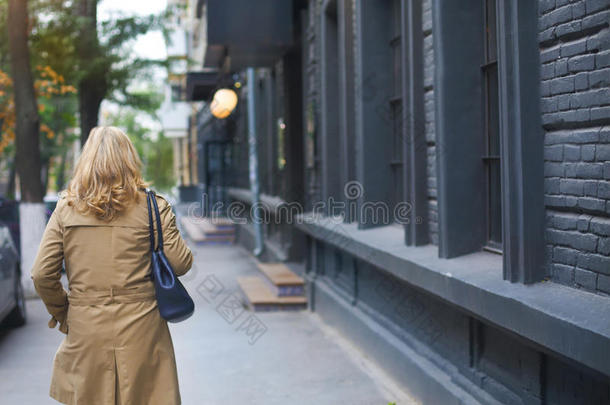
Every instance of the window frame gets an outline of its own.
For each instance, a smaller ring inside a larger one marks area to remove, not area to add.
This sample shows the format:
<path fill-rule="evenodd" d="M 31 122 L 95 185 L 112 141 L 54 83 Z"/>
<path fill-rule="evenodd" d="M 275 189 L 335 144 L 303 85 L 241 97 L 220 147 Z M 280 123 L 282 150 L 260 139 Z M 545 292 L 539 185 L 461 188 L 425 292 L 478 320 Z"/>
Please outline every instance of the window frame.
<path fill-rule="evenodd" d="M 399 0 L 400 12 L 397 19 L 400 23 L 401 83 L 398 92 L 394 91 L 394 73 L 393 56 L 387 41 L 392 34 L 387 22 L 391 16 L 394 5 L 389 1 L 355 0 L 355 43 L 356 157 L 356 180 L 363 186 L 363 192 L 358 201 L 358 208 L 368 204 L 382 202 L 386 204 L 392 201 L 393 175 L 391 164 L 395 120 L 390 119 L 388 101 L 398 93 L 402 99 L 399 122 L 402 153 L 402 190 L 399 202 L 410 204 L 407 214 L 402 216 L 406 245 L 423 245 L 428 243 L 427 154 L 421 150 L 426 146 L 424 122 L 423 59 L 422 5 L 420 1 Z M 385 223 L 372 224 L 359 218 L 358 229 L 365 229 L 389 224 Z M 390 224 L 395 224 L 392 211 Z M 366 209 L 358 209 L 359 216 Z"/>
<path fill-rule="evenodd" d="M 539 91 L 540 82 L 539 65 L 537 2 L 518 2 L 511 0 L 496 0 L 498 40 L 499 121 L 500 135 L 503 261 L 503 278 L 514 282 L 533 283 L 546 277 L 544 230 L 544 163 Z M 448 2 L 433 0 L 433 33 L 435 53 L 435 81 L 439 238 L 439 257 L 451 258 L 479 251 L 485 245 L 486 225 L 480 213 L 484 211 L 485 201 L 480 190 L 485 181 L 481 168 L 481 157 L 485 152 L 481 140 L 482 104 L 480 67 L 472 65 L 471 60 L 482 60 L 480 45 L 482 12 L 481 0 L 465 0 L 461 2 Z M 461 34 L 459 38 L 454 34 L 458 29 Z M 459 103 L 455 100 L 468 100 Z"/>
<path fill-rule="evenodd" d="M 402 43 L 404 39 L 402 35 L 402 21 L 401 14 L 403 6 L 403 0 L 390 0 L 392 12 L 392 25 L 388 44 L 390 51 L 392 62 L 391 68 L 392 72 L 393 90 L 388 101 L 389 114 L 392 121 L 391 138 L 391 154 L 389 163 L 392 174 L 392 185 L 388 202 L 389 207 L 393 210 L 389 221 L 396 221 L 394 214 L 394 210 L 397 205 L 405 200 L 404 189 L 405 163 L 403 143 L 404 132 L 402 128 L 403 123 L 404 93 L 402 82 L 404 59 Z"/>
<path fill-rule="evenodd" d="M 328 202 L 331 198 L 335 201 L 342 201 L 341 179 L 335 168 L 331 163 L 341 159 L 341 154 L 337 155 L 337 151 L 340 151 L 339 126 L 339 77 L 340 73 L 339 68 L 338 48 L 339 32 L 339 20 L 338 9 L 340 0 L 325 0 L 322 5 L 320 14 L 321 22 L 321 56 L 320 60 L 321 74 L 321 101 L 320 110 L 321 126 L 320 137 L 321 159 L 320 163 L 321 197 L 324 202 Z M 330 215 L 330 204 L 324 204 L 326 214 Z"/>
<path fill-rule="evenodd" d="M 402 68 L 403 112 L 402 122 L 403 140 L 403 176 L 405 201 L 410 204 L 408 223 L 404 224 L 404 234 L 406 246 L 421 246 L 429 243 L 429 217 L 427 157 L 428 146 L 425 130 L 424 54 L 423 49 L 424 36 L 423 32 L 423 7 L 421 1 L 415 1 L 401 0 L 402 44 L 402 54 L 403 64 Z"/>
<path fill-rule="evenodd" d="M 500 118 L 502 168 L 503 242 L 503 275 L 506 280 L 528 284 L 543 280 L 547 275 L 545 260 L 545 226 L 543 134 L 540 103 L 540 52 L 538 46 L 538 2 L 519 2 L 511 0 L 496 0 L 498 29 L 502 34 L 498 43 L 499 70 Z"/>
<path fill-rule="evenodd" d="M 482 0 L 484 29 L 483 34 L 483 59 L 481 67 L 483 94 L 483 125 L 484 131 L 485 153 L 482 157 L 485 173 L 485 221 L 486 235 L 483 249 L 492 253 L 502 254 L 502 228 L 501 179 L 494 179 L 493 166 L 496 165 L 497 175 L 501 178 L 501 155 L 499 149 L 501 142 L 501 135 L 499 125 L 500 116 L 499 105 L 498 37 L 496 17 L 497 11 L 495 0 Z M 494 212 L 493 201 L 493 191 L 500 191 L 496 197 L 500 203 L 498 211 Z M 498 235 L 494 235 L 493 225 L 499 220 L 499 240 Z M 489 7 L 493 3 L 494 9 L 490 16 Z M 492 100 L 494 87 L 497 100 Z M 496 128 L 492 128 L 495 115 Z M 492 74 L 495 68 L 495 80 Z"/>

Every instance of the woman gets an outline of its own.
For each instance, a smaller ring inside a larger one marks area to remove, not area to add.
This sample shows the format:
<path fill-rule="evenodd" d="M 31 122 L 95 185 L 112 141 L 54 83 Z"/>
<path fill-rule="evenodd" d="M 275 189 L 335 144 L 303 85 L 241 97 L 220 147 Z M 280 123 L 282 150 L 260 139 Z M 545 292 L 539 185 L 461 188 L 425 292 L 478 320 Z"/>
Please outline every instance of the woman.
<path fill-rule="evenodd" d="M 49 220 L 31 274 L 36 290 L 52 316 L 49 327 L 59 324 L 59 330 L 66 335 L 55 355 L 49 396 L 64 404 L 131 404 L 136 405 L 161 404 L 166 405 L 181 404 L 173 345 L 166 321 L 160 318 L 150 274 L 150 247 L 146 195 L 143 189 L 146 185 L 141 176 L 141 162 L 133 145 L 127 136 L 116 127 L 97 127 L 92 130 L 76 166 L 72 180 Z M 162 224 L 165 254 L 177 275 L 184 275 L 190 268 L 193 260 L 191 252 L 179 234 L 170 205 L 157 195 Z M 64 290 L 59 280 L 64 261 L 70 292 Z"/>

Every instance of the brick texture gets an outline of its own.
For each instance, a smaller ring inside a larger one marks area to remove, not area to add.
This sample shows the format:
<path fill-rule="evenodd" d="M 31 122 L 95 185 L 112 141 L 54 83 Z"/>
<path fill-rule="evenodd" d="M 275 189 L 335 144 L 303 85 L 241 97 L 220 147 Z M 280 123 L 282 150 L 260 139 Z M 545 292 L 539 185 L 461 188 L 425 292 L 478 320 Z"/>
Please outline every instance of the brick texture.
<path fill-rule="evenodd" d="M 429 207 L 429 234 L 431 243 L 438 245 L 438 222 L 437 199 L 436 164 L 435 123 L 434 79 L 434 50 L 433 45 L 431 0 L 423 0 L 423 15 L 422 20 L 424 40 L 423 46 L 424 60 L 424 80 L 425 102 L 425 129 L 427 145 L 427 176 Z"/>
<path fill-rule="evenodd" d="M 578 288 L 610 294 L 610 87 L 610 0 L 539 0 L 539 35 L 541 70 L 541 98 L 542 121 L 545 132 L 545 202 L 547 209 L 547 229 L 546 233 L 548 272 L 552 280 Z"/>

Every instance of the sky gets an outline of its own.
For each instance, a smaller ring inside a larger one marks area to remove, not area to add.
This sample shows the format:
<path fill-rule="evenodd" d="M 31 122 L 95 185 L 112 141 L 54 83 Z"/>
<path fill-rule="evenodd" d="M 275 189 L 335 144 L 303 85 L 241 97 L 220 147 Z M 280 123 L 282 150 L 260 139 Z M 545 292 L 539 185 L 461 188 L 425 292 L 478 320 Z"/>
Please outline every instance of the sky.
<path fill-rule="evenodd" d="M 101 0 L 98 4 L 98 19 L 101 21 L 109 20 L 114 15 L 120 14 L 125 15 L 140 15 L 144 16 L 152 14 L 157 14 L 166 9 L 167 0 Z M 137 38 L 132 45 L 134 54 L 141 58 L 160 59 L 165 59 L 167 55 L 164 39 L 160 32 L 150 32 Z M 160 130 L 160 124 L 156 122 L 145 114 L 141 114 L 137 117 L 139 122 L 155 130 Z M 116 111 L 119 107 L 109 102 L 105 101 L 102 106 L 102 121 L 104 111 Z M 166 72 L 162 69 L 155 73 L 159 80 L 155 80 L 156 84 L 163 83 L 166 77 Z"/>

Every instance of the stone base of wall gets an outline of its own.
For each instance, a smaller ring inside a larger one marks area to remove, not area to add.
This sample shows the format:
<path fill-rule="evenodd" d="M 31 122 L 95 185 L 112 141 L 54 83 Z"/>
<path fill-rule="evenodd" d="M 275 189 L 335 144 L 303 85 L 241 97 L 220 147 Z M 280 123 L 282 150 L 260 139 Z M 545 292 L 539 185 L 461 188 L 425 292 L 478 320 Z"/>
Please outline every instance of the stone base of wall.
<path fill-rule="evenodd" d="M 420 342 L 412 344 L 417 341 L 412 335 L 409 342 L 394 335 L 366 312 L 351 303 L 323 279 L 314 279 L 307 277 L 310 299 L 315 310 L 328 325 L 338 330 L 363 350 L 369 357 L 390 374 L 423 404 L 501 404 L 456 373 L 441 368 L 427 358 L 422 349 L 426 345 Z M 456 381 L 461 380 L 463 386 Z M 470 393 L 475 391 L 478 395 Z"/>
<path fill-rule="evenodd" d="M 542 404 L 546 403 L 593 404 L 610 403 L 610 380 L 601 373 L 552 352 L 525 338 L 478 317 L 444 300 L 395 277 L 383 269 L 361 260 L 337 246 L 309 237 L 307 244 L 309 252 L 305 274 L 311 309 L 319 314 L 326 322 L 349 338 L 423 403 L 479 403 Z M 485 299 L 474 296 L 466 299 Z"/>

